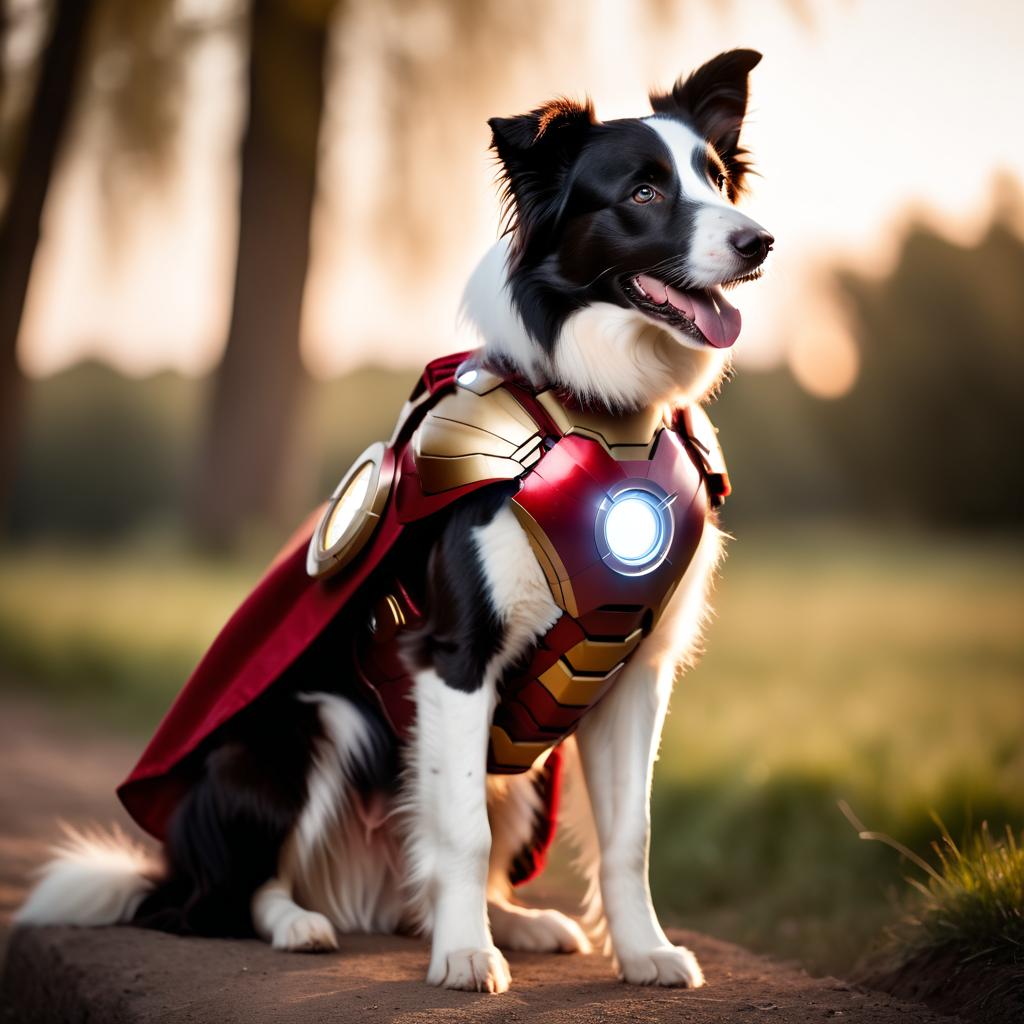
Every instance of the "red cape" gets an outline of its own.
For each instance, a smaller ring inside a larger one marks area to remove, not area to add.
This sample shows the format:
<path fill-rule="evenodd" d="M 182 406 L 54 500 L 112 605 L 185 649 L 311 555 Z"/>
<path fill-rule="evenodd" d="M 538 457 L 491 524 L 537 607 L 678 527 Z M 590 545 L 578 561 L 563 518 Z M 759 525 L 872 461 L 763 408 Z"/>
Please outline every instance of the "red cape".
<path fill-rule="evenodd" d="M 170 816 L 191 783 L 183 763 L 211 734 L 267 690 L 302 655 L 336 617 L 397 542 L 406 525 L 441 509 L 469 492 L 494 481 L 484 479 L 439 495 L 425 495 L 419 485 L 408 442 L 425 413 L 453 387 L 457 369 L 470 353 L 460 353 L 430 362 L 413 392 L 402 419 L 386 458 L 395 459 L 396 478 L 381 520 L 371 540 L 355 560 L 327 581 L 316 581 L 306 574 L 306 551 L 320 514 L 312 516 L 289 542 L 254 589 L 220 632 L 160 725 L 133 772 L 118 789 L 118 795 L 132 817 L 156 838 L 164 839 Z M 550 838 L 557 795 L 558 756 L 545 774 L 547 821 L 538 823 L 545 845 Z M 534 870 L 538 869 L 544 850 L 538 848 Z"/>

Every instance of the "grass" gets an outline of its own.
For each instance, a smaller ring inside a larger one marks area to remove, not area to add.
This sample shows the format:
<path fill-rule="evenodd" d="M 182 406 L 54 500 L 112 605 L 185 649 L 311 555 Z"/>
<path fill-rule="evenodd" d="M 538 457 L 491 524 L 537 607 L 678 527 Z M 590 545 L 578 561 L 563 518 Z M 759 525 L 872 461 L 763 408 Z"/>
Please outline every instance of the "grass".
<path fill-rule="evenodd" d="M 958 845 L 940 819 L 935 819 L 942 836 L 932 843 L 932 864 L 887 835 L 866 831 L 849 810 L 844 809 L 863 839 L 878 840 L 894 848 L 921 871 L 921 877 L 907 879 L 915 891 L 906 911 L 889 930 L 886 945 L 861 972 L 865 981 L 900 996 L 926 1001 L 940 1009 L 991 1024 L 1021 1020 L 1024 1013 L 1024 847 L 1009 825 L 1001 835 L 993 835 L 986 822 Z"/>
<path fill-rule="evenodd" d="M 893 928 L 892 933 L 905 955 L 913 956 L 954 946 L 965 963 L 980 957 L 993 957 L 1007 963 L 1024 963 L 1024 849 L 1009 825 L 1002 836 L 994 837 L 986 822 L 961 845 L 957 844 L 939 818 L 941 839 L 931 844 L 937 863 L 935 867 L 890 837 L 859 828 L 860 838 L 880 840 L 891 846 L 922 870 L 925 879 L 908 879 L 918 894 L 913 910 Z"/>
<path fill-rule="evenodd" d="M 47 548 L 4 553 L 0 560 L 0 677 L 7 688 L 26 689 L 74 704 L 86 704 L 98 721 L 143 732 L 155 724 L 217 632 L 262 571 L 259 560 L 242 563 L 209 561 L 186 556 L 162 546 L 86 551 Z"/>
<path fill-rule="evenodd" d="M 962 851 L 945 831 L 941 843 L 932 844 L 940 862 L 940 871 L 930 873 L 928 885 L 919 887 L 923 899 L 918 914 L 907 923 L 920 937 L 915 940 L 923 948 L 935 948 L 953 941 L 966 957 L 994 954 L 1005 957 L 1008 962 L 1024 961 L 1024 851 L 1009 825 L 1000 839 L 994 839 L 985 824 L 973 837 Z"/>
<path fill-rule="evenodd" d="M 655 779 L 652 879 L 656 900 L 666 917 L 778 955 L 795 957 L 817 971 L 847 971 L 893 915 L 902 889 L 901 867 L 890 851 L 860 843 L 836 805 L 842 799 L 916 850 L 926 850 L 935 833 L 929 812 L 938 811 L 957 835 L 986 818 L 995 824 L 1024 822 L 1024 631 L 1024 549 L 1011 542 L 822 532 L 743 536 L 733 544 L 714 600 L 719 614 L 708 630 L 706 656 L 676 689 Z"/>
<path fill-rule="evenodd" d="M 804 962 L 815 971 L 847 971 L 899 912 L 906 866 L 881 845 L 861 843 L 836 804 L 846 799 L 864 818 L 921 854 L 934 837 L 933 810 L 960 836 L 985 819 L 996 829 L 1024 822 L 1024 630 L 1024 544 L 1008 538 L 988 540 L 841 530 L 746 534 L 731 545 L 702 662 L 676 689 L 655 780 L 652 885 L 663 918 Z M 144 732 L 151 728 L 223 621 L 259 574 L 259 564 L 213 564 L 158 550 L 76 553 L 40 550 L 0 555 L 0 673 L 10 685 L 27 686 L 61 699 L 88 703 L 98 717 Z"/>

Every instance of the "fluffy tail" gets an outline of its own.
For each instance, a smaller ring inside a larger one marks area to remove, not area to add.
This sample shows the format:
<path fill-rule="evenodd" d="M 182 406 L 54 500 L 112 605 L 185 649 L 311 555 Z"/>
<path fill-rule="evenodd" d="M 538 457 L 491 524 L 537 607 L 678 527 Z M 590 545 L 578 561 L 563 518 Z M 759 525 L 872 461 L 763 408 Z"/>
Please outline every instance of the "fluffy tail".
<path fill-rule="evenodd" d="M 159 881 L 161 870 L 148 853 L 116 828 L 110 834 L 99 831 L 82 833 L 65 826 L 65 841 L 53 848 L 54 858 L 40 870 L 38 882 L 14 918 L 17 924 L 51 925 L 58 924 L 89 926 L 110 925 L 130 920 L 143 899 Z"/>

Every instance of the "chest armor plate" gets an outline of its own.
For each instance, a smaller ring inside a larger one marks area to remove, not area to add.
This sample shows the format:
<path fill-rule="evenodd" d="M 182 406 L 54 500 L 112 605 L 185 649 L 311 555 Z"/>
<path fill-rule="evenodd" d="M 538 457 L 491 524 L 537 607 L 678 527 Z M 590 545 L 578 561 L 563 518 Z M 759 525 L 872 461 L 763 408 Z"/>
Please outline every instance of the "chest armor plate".
<path fill-rule="evenodd" d="M 428 427 L 402 486 L 415 486 L 429 494 L 464 485 L 469 474 L 500 471 L 521 482 L 511 506 L 543 570 L 560 616 L 519 665 L 502 679 L 490 736 L 489 772 L 520 773 L 576 727 L 583 715 L 607 693 L 632 655 L 660 619 L 698 546 L 709 509 L 709 495 L 723 495 L 704 446 L 683 414 L 670 423 L 659 408 L 621 416 L 573 408 L 549 390 L 536 395 L 519 387 L 485 391 L 479 399 L 484 415 L 477 413 L 477 398 L 462 389 Z M 415 600 L 398 580 L 374 611 L 374 636 L 356 652 L 357 672 L 375 693 L 398 735 L 404 736 L 412 723 L 411 683 L 398 652 L 397 633 L 422 620 Z"/>
<path fill-rule="evenodd" d="M 689 451 L 675 431 L 660 425 L 646 445 L 613 446 L 582 434 L 566 435 L 542 460 L 513 499 L 513 509 L 528 536 L 562 615 L 538 644 L 526 668 L 504 680 L 492 730 L 489 770 L 512 773 L 529 767 L 542 752 L 574 729 L 582 716 L 613 686 L 617 675 L 662 614 L 692 558 L 701 537 L 707 510 L 702 477 Z"/>

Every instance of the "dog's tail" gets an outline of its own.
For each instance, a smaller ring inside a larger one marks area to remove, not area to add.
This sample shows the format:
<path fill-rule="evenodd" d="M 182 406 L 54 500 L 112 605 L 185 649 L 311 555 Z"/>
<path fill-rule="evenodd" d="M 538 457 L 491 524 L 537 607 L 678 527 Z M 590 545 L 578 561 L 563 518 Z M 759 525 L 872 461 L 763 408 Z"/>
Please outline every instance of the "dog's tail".
<path fill-rule="evenodd" d="M 163 869 L 144 849 L 133 842 L 120 830 L 80 832 L 65 825 L 65 840 L 52 849 L 53 858 L 40 870 L 37 883 L 15 916 L 17 924 L 50 925 L 61 924 L 88 926 L 110 925 L 131 920 L 143 899 L 161 880 Z"/>

